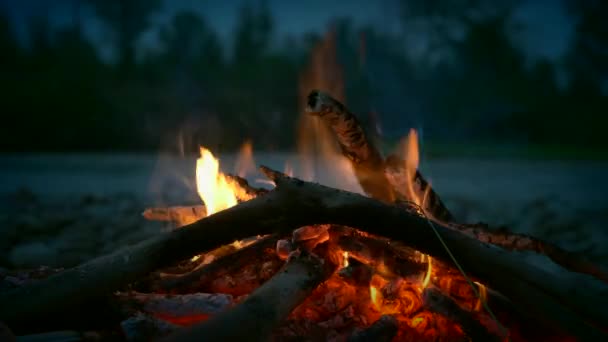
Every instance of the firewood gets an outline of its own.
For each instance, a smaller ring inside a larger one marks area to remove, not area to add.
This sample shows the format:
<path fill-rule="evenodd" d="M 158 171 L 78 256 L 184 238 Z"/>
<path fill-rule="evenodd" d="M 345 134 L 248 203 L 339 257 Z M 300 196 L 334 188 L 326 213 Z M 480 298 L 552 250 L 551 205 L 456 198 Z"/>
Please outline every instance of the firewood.
<path fill-rule="evenodd" d="M 321 117 L 328 123 L 333 131 L 342 150 L 343 155 L 349 159 L 352 165 L 356 176 L 363 190 L 372 197 L 388 203 L 394 202 L 395 195 L 384 173 L 384 161 L 382 155 L 367 136 L 357 118 L 341 103 L 323 92 L 315 90 L 309 94 L 306 111 L 310 114 Z"/>
<path fill-rule="evenodd" d="M 120 304 L 124 312 L 135 312 L 140 311 L 158 317 L 162 317 L 175 323 L 187 319 L 194 319 L 198 318 L 203 319 L 226 309 L 233 304 L 233 299 L 231 295 L 222 294 L 194 293 L 182 295 L 172 295 L 152 293 L 126 292 L 120 292 L 115 294 L 115 298 Z"/>
<path fill-rule="evenodd" d="M 153 316 L 139 312 L 119 323 L 125 339 L 129 342 L 139 342 L 148 341 L 169 335 L 170 334 L 183 328 L 179 326 Z"/>
<path fill-rule="evenodd" d="M 307 298 L 316 287 L 331 275 L 333 268 L 318 258 L 304 252 L 290 259 L 281 271 L 250 295 L 244 302 L 230 310 L 223 312 L 200 324 L 189 329 L 185 329 L 169 337 L 164 341 L 196 341 L 205 340 L 214 341 L 229 340 L 266 341 L 275 327 L 288 316 L 291 311 Z"/>
<path fill-rule="evenodd" d="M 230 253 L 223 255 L 212 262 L 185 274 L 175 275 L 166 275 L 157 281 L 152 285 L 155 291 L 160 291 L 178 293 L 185 293 L 193 288 L 197 288 L 213 279 L 218 271 L 230 272 L 241 267 L 242 262 L 248 262 L 263 253 L 265 249 L 270 249 L 274 247 L 278 239 L 276 235 L 270 235 L 259 239 L 248 246 L 235 250 Z"/>
<path fill-rule="evenodd" d="M 206 209 L 204 205 L 195 205 L 191 206 L 182 206 L 164 207 L 146 208 L 142 215 L 148 220 L 157 221 L 167 221 L 175 223 L 178 226 L 182 226 L 196 221 L 202 218 L 206 217 Z"/>
<path fill-rule="evenodd" d="M 606 287 L 583 275 L 570 273 L 551 274 L 531 264 L 519 255 L 479 241 L 438 222 L 433 222 L 419 215 L 417 210 L 389 205 L 367 197 L 291 178 L 262 166 L 262 171 L 276 184 L 276 188 L 264 195 L 222 211 L 179 229 L 156 236 L 135 245 L 19 288 L 0 293 L 0 318 L 14 330 L 16 326 L 29 326 L 70 308 L 78 308 L 91 299 L 117 290 L 154 270 L 193 256 L 203 251 L 244 237 L 275 232 L 284 235 L 290 234 L 292 230 L 306 225 L 330 223 L 353 227 L 400 242 L 449 264 L 453 262 L 443 243 L 437 238 L 437 233 L 465 271 L 508 298 L 525 313 L 563 329 L 580 338 L 593 338 L 600 340 L 607 338 L 608 315 L 602 303 L 608 297 Z"/>
<path fill-rule="evenodd" d="M 226 174 L 225 177 L 237 184 L 245 193 L 247 198 L 238 198 L 239 201 L 245 201 L 250 199 L 264 194 L 268 192 L 268 189 L 258 188 L 254 187 L 250 185 L 246 179 L 236 175 L 230 174 Z M 239 193 L 237 191 L 237 196 Z"/>
<path fill-rule="evenodd" d="M 423 297 L 424 306 L 429 310 L 442 315 L 454 322 L 460 325 L 463 330 L 472 341 L 500 341 L 500 338 L 492 334 L 480 323 L 472 316 L 472 313 L 463 309 L 452 299 L 442 293 L 437 289 L 430 287 L 424 290 Z"/>
<path fill-rule="evenodd" d="M 366 329 L 357 332 L 350 336 L 347 341 L 350 342 L 361 342 L 384 341 L 388 342 L 392 340 L 398 331 L 398 320 L 394 316 L 388 315 L 382 315 L 379 319 Z"/>
<path fill-rule="evenodd" d="M 420 199 L 426 192 L 425 210 L 436 218 L 445 221 L 451 221 L 453 217 L 436 192 L 431 188 L 426 180 L 418 170 L 409 175 L 405 172 L 405 163 L 393 155 L 385 161 L 380 152 L 368 137 L 365 131 L 356 116 L 341 103 L 327 94 L 317 90 L 313 90 L 308 97 L 307 111 L 312 115 L 320 116 L 328 123 L 335 135 L 341 147 L 344 156 L 350 160 L 358 180 L 364 191 L 373 198 L 390 203 L 397 199 L 410 201 L 414 200 L 399 190 L 404 189 L 408 183 L 414 184 Z"/>

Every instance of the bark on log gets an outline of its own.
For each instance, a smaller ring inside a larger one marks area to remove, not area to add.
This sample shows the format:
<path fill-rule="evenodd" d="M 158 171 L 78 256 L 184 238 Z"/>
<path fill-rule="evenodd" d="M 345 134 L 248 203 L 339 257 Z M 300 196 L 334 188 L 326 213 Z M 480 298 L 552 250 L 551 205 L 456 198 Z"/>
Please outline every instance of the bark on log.
<path fill-rule="evenodd" d="M 386 342 L 390 342 L 398 332 L 398 320 L 394 316 L 388 315 L 383 315 L 375 322 L 367 328 L 361 331 L 355 333 L 348 338 L 347 342 L 372 342 L 377 341 Z"/>
<path fill-rule="evenodd" d="M 181 331 L 165 339 L 166 342 L 173 341 L 199 341 L 203 340 L 216 341 L 229 340 L 266 341 L 275 327 L 288 316 L 291 311 L 307 298 L 316 287 L 329 277 L 333 270 L 320 259 L 305 253 L 290 259 L 282 270 L 267 282 L 255 291 L 241 304 L 230 310 L 215 316 L 207 321 L 189 329 Z"/>
<path fill-rule="evenodd" d="M 579 274 L 551 274 L 530 264 L 519 255 L 481 242 L 439 223 L 433 223 L 411 211 L 359 195 L 295 179 L 263 167 L 262 171 L 278 186 L 273 191 L 215 214 L 177 230 L 162 234 L 110 255 L 98 258 L 40 281 L 0 294 L 0 318 L 11 327 L 35 324 L 49 316 L 84 304 L 91 298 L 110 293 L 158 268 L 194 256 L 202 251 L 246 237 L 276 232 L 286 236 L 294 229 L 307 225 L 329 223 L 354 227 L 401 242 L 452 265 L 451 257 L 435 233 L 440 235 L 464 270 L 507 297 L 524 312 L 568 331 L 581 339 L 607 339 L 608 315 L 603 302 L 608 296 L 605 286 L 599 288 L 594 280 Z"/>
<path fill-rule="evenodd" d="M 314 90 L 308 95 L 307 112 L 320 117 L 328 123 L 335 134 L 344 156 L 350 160 L 357 178 L 363 190 L 372 197 L 390 204 L 395 201 L 395 195 L 384 173 L 384 161 L 380 152 L 366 136 L 365 132 L 356 117 L 339 102 L 327 94 L 320 91 Z"/>
<path fill-rule="evenodd" d="M 459 324 L 463 330 L 472 341 L 500 341 L 501 339 L 496 336 L 491 334 L 486 328 L 473 317 L 471 313 L 461 308 L 455 301 L 441 293 L 439 290 L 432 288 L 426 288 L 423 293 L 423 298 L 424 306 L 429 310 L 440 314 L 446 317 L 455 323 Z"/>
<path fill-rule="evenodd" d="M 278 239 L 277 235 L 271 235 L 266 237 L 261 238 L 257 241 L 247 246 L 228 254 L 222 256 L 212 262 L 185 274 L 175 275 L 166 275 L 152 285 L 154 290 L 158 291 L 178 293 L 183 293 L 187 292 L 191 289 L 210 281 L 218 271 L 224 271 L 229 272 L 241 266 L 241 261 L 251 260 L 263 253 L 265 249 L 274 247 Z"/>

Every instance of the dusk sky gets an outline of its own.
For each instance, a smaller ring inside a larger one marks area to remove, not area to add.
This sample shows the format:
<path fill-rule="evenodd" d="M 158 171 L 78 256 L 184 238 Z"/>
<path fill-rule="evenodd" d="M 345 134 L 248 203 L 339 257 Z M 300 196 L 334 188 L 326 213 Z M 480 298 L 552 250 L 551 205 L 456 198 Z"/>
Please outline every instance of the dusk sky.
<path fill-rule="evenodd" d="M 268 0 L 273 16 L 276 30 L 279 40 L 289 35 L 296 35 L 311 31 L 321 32 L 325 29 L 329 20 L 338 17 L 348 17 L 358 26 L 372 26 L 376 31 L 399 33 L 398 0 L 381 0 L 377 1 L 357 0 L 341 0 L 328 2 L 323 0 L 296 1 Z M 522 45 L 529 58 L 546 57 L 553 59 L 557 58 L 564 52 L 570 41 L 574 25 L 574 19 L 568 15 L 561 1 L 545 0 L 529 0 L 523 2 L 517 9 L 515 18 L 520 21 L 525 29 L 512 37 L 517 43 Z M 229 39 L 235 26 L 237 10 L 246 0 L 175 0 L 165 1 L 164 7 L 153 18 L 154 27 L 142 37 L 143 45 L 155 47 L 157 26 L 166 22 L 177 12 L 184 9 L 193 10 L 203 16 L 222 38 Z M 15 30 L 22 38 L 27 36 L 27 22 L 34 16 L 48 13 L 51 23 L 57 27 L 69 24 L 72 19 L 73 0 L 2 0 L 2 9 L 9 17 Z M 102 55 L 107 55 L 112 38 L 107 36 L 100 22 L 96 20 L 92 9 L 84 8 L 82 13 L 84 30 L 89 38 L 96 42 Z"/>

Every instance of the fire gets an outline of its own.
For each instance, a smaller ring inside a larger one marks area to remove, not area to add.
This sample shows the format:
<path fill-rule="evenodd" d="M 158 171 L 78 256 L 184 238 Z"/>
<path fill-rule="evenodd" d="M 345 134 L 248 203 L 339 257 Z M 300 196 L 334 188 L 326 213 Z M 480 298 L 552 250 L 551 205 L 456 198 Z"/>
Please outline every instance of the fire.
<path fill-rule="evenodd" d="M 349 259 L 349 253 L 345 251 L 344 250 L 343 255 L 342 268 L 348 267 L 349 266 L 349 262 L 348 257 Z"/>
<path fill-rule="evenodd" d="M 253 146 L 251 141 L 247 140 L 242 145 L 239 153 L 235 163 L 235 173 L 240 177 L 244 177 L 248 174 L 255 171 L 256 165 L 253 156 Z"/>
<path fill-rule="evenodd" d="M 428 285 L 430 281 L 432 270 L 432 259 L 431 257 L 427 255 L 427 260 L 428 268 L 424 278 L 423 277 L 422 286 L 422 290 L 424 290 Z"/>
<path fill-rule="evenodd" d="M 237 204 L 237 194 L 242 191 L 237 185 L 227 179 L 225 175 L 219 171 L 219 162 L 210 151 L 203 147 L 200 147 L 201 157 L 197 160 L 196 169 L 196 181 L 198 194 L 205 204 L 208 216 L 220 211 L 231 207 Z"/>
<path fill-rule="evenodd" d="M 422 206 L 422 200 L 417 192 L 414 187 L 414 178 L 419 165 L 419 152 L 418 135 L 416 129 L 411 129 L 403 145 L 405 157 L 405 164 L 406 178 L 408 181 L 406 185 L 407 187 L 406 192 L 410 200 L 419 206 Z"/>

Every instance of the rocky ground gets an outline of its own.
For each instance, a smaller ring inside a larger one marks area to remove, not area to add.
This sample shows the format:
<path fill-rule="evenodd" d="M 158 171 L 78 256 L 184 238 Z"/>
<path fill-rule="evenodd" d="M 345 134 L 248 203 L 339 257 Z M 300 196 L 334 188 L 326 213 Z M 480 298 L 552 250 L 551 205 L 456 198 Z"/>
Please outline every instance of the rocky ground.
<path fill-rule="evenodd" d="M 51 267 L 69 267 L 94 257 L 135 243 L 169 228 L 164 223 L 146 221 L 140 214 L 147 206 L 199 203 L 192 185 L 194 173 L 194 159 L 159 158 L 155 156 L 71 156 L 39 157 L 0 157 L 0 269 L 34 268 L 43 265 Z M 465 160 L 435 160 L 424 163 L 422 169 L 449 207 L 461 221 L 470 222 L 483 221 L 497 226 L 504 225 L 516 231 L 530 234 L 552 241 L 572 250 L 586 252 L 592 259 L 608 265 L 608 202 L 603 198 L 608 191 L 608 180 L 602 179 L 608 172 L 608 164 L 576 162 L 485 161 Z M 257 162 L 282 170 L 285 159 L 290 155 L 261 155 Z M 223 159 L 226 170 L 232 171 L 233 157 Z"/>

